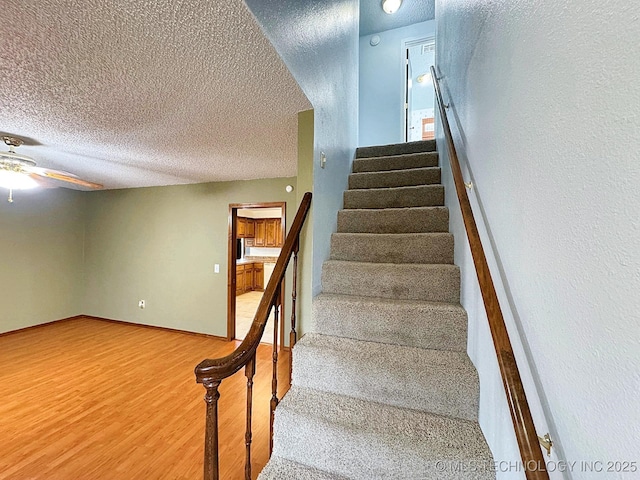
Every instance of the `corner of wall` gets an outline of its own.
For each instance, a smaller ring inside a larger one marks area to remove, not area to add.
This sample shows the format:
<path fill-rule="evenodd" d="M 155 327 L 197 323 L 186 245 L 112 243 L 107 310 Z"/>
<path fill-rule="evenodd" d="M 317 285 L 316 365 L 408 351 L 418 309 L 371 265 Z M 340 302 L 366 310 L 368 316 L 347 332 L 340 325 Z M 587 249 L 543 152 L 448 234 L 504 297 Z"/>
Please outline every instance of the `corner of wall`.
<path fill-rule="evenodd" d="M 299 252 L 299 271 L 298 275 L 299 281 L 298 335 L 302 336 L 309 329 L 311 324 L 313 289 L 313 218 L 314 198 L 312 198 L 311 206 L 301 234 Z M 305 192 L 313 192 L 314 139 L 314 110 L 307 110 L 298 114 L 298 153 L 297 198 L 299 205 Z"/>

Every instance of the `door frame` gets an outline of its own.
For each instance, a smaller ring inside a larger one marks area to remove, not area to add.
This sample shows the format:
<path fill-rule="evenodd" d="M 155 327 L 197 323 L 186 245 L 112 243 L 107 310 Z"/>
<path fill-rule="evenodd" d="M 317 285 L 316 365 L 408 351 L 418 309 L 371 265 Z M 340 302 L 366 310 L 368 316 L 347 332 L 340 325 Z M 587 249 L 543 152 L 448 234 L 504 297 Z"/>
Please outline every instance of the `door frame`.
<path fill-rule="evenodd" d="M 260 203 L 237 203 L 229 204 L 228 227 L 228 257 L 227 280 L 227 341 L 235 340 L 236 328 L 236 277 L 237 231 L 236 227 L 237 213 L 238 209 L 259 208 L 281 208 L 281 220 L 282 238 L 286 239 L 286 202 L 264 202 Z M 280 302 L 282 306 L 279 313 L 279 317 L 280 330 L 279 335 L 281 348 L 284 335 L 284 278 L 280 294 Z"/>
<path fill-rule="evenodd" d="M 408 114 L 409 112 L 409 92 L 408 83 L 410 78 L 409 75 L 409 48 L 427 43 L 433 42 L 435 47 L 435 34 L 427 37 L 421 37 L 417 38 L 415 37 L 403 40 L 403 49 L 405 62 L 404 81 L 404 106 L 403 110 L 404 114 L 403 116 L 404 120 L 404 142 L 409 142 L 409 127 L 410 119 Z"/>

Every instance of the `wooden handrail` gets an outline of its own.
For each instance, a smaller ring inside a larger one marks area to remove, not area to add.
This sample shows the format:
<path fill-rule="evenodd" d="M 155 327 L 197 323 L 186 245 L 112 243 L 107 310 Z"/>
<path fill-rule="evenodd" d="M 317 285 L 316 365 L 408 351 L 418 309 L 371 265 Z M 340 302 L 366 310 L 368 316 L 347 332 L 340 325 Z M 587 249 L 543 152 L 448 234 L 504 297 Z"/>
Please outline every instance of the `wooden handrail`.
<path fill-rule="evenodd" d="M 528 480 L 548 480 L 549 478 L 526 396 L 495 289 L 464 182 L 446 111 L 440 87 L 435 68 L 431 65 L 431 72 L 442 123 L 447 143 L 451 168 L 464 223 L 491 332 L 499 366 L 519 447 L 525 473 Z"/>
<path fill-rule="evenodd" d="M 222 380 L 234 374 L 244 367 L 247 380 L 247 429 L 245 437 L 246 451 L 245 478 L 251 479 L 251 418 L 253 377 L 255 373 L 255 355 L 271 311 L 274 307 L 276 314 L 276 323 L 280 306 L 281 290 L 286 270 L 292 255 L 294 256 L 294 289 L 292 294 L 294 307 L 296 298 L 297 255 L 300 243 L 300 234 L 310 207 L 312 194 L 308 191 L 304 195 L 257 310 L 250 329 L 241 344 L 230 354 L 222 358 L 202 360 L 195 368 L 196 381 L 206 387 L 205 401 L 207 405 L 205 443 L 204 476 L 205 480 L 215 480 L 219 479 L 218 452 L 218 400 L 220 395 L 218 389 Z M 277 322 L 274 330 L 272 396 L 270 401 L 271 409 L 271 436 L 273 432 L 273 412 L 278 403 L 277 394 Z M 296 316 L 293 310 L 291 322 L 292 331 L 290 335 L 291 342 L 295 343 L 296 336 L 295 332 Z"/>

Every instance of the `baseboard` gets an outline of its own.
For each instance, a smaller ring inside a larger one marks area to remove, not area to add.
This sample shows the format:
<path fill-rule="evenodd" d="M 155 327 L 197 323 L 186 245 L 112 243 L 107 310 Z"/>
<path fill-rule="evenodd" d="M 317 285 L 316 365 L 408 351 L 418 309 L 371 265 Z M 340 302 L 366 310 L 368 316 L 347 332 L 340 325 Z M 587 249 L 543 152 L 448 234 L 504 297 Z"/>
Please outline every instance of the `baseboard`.
<path fill-rule="evenodd" d="M 145 328 L 166 330 L 191 335 L 213 339 L 227 341 L 226 336 L 221 336 L 196 332 L 187 331 L 168 327 L 142 324 L 128 321 L 81 314 L 74 316 L 42 323 L 18 329 L 0 333 L 0 337 L 15 333 L 22 332 L 62 322 L 80 319 L 88 319 L 100 321 L 131 325 Z M 284 350 L 289 350 L 289 347 L 280 345 L 280 348 Z M 239 344 L 240 340 L 234 340 Z"/>
<path fill-rule="evenodd" d="M 75 315 L 77 316 L 68 317 L 60 319 L 49 321 L 42 323 L 9 331 L 0 333 L 0 337 L 16 333 L 24 332 L 29 330 L 36 329 L 41 327 L 48 326 L 53 324 L 67 321 L 80 319 L 85 317 L 85 315 Z"/>
<path fill-rule="evenodd" d="M 143 324 L 122 320 L 115 319 L 111 319 L 89 315 L 81 315 L 77 317 L 90 319 L 99 321 L 130 325 L 135 326 L 152 329 L 157 329 L 169 331 L 202 337 L 219 340 L 228 341 L 226 337 L 209 334 L 188 331 L 161 326 Z"/>

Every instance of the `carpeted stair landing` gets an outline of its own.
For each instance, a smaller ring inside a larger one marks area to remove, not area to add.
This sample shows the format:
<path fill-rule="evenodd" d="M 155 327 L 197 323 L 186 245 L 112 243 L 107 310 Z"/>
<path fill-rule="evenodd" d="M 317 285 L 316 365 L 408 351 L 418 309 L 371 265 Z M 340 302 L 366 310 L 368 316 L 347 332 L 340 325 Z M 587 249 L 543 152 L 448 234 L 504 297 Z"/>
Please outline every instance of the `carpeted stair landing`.
<path fill-rule="evenodd" d="M 460 304 L 460 272 L 453 262 L 453 237 L 448 232 L 448 218 L 434 141 L 359 148 L 344 198 L 344 209 L 338 213 L 338 232 L 332 236 L 330 259 L 322 266 L 323 293 L 314 299 L 313 312 L 314 328 L 294 346 L 292 387 L 276 409 L 273 456 L 258 478 L 262 480 L 281 479 L 321 480 L 330 479 L 495 479 L 495 474 L 468 466 L 490 465 L 492 458 L 477 421 L 479 392 L 477 374 L 466 353 L 467 316 Z"/>

